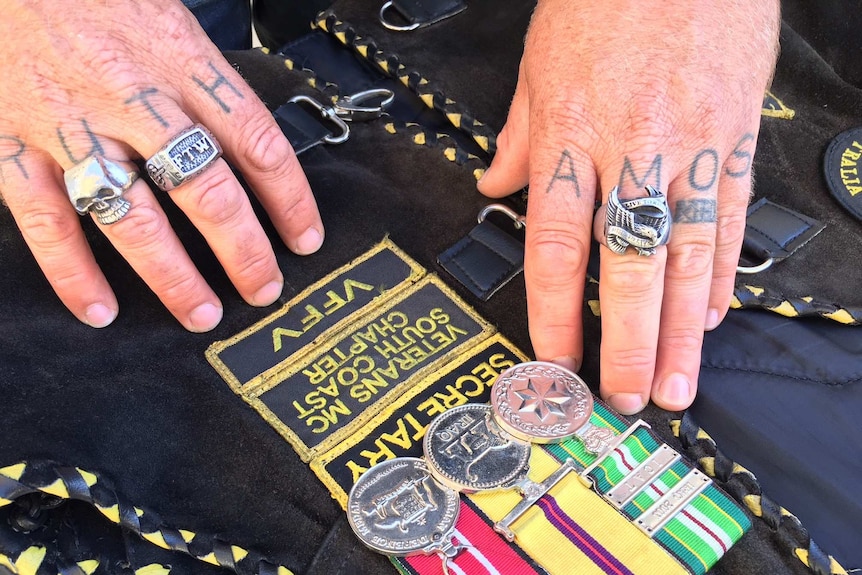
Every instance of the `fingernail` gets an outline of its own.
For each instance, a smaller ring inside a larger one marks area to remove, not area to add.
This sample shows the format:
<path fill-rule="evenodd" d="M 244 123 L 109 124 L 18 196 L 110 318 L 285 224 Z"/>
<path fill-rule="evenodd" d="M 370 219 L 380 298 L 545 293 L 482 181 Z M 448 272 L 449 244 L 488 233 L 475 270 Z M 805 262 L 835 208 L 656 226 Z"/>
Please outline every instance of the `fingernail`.
<path fill-rule="evenodd" d="M 100 303 L 96 303 L 88 306 L 85 312 L 85 318 L 87 325 L 96 328 L 102 328 L 107 326 L 113 322 L 117 315 L 117 312 Z"/>
<path fill-rule="evenodd" d="M 192 311 L 189 317 L 189 326 L 186 328 L 190 331 L 199 333 L 209 331 L 216 327 L 222 318 L 223 313 L 223 309 L 219 306 L 210 303 L 206 303 L 199 306 Z"/>
<path fill-rule="evenodd" d="M 281 295 L 283 288 L 283 280 L 279 280 L 270 282 L 256 292 L 252 297 L 251 304 L 260 307 L 268 306 L 277 300 Z"/>
<path fill-rule="evenodd" d="M 308 255 L 314 253 L 321 247 L 323 240 L 322 235 L 315 227 L 308 228 L 297 240 L 295 251 L 298 255 Z"/>
<path fill-rule="evenodd" d="M 687 377 L 681 374 L 675 373 L 664 379 L 659 385 L 656 395 L 656 399 L 667 409 L 683 409 L 689 406 L 691 402 L 691 387 Z"/>
<path fill-rule="evenodd" d="M 571 356 L 561 356 L 552 360 L 552 362 L 560 366 L 573 372 L 577 372 L 580 367 L 579 362 L 577 359 Z"/>
<path fill-rule="evenodd" d="M 607 401 L 611 407 L 621 414 L 626 415 L 632 415 L 641 411 L 646 406 L 643 398 L 640 394 L 632 393 L 617 393 L 608 397 Z"/>
<path fill-rule="evenodd" d="M 708 309 L 705 324 L 705 328 L 708 332 L 714 329 L 719 325 L 719 311 L 714 308 Z"/>

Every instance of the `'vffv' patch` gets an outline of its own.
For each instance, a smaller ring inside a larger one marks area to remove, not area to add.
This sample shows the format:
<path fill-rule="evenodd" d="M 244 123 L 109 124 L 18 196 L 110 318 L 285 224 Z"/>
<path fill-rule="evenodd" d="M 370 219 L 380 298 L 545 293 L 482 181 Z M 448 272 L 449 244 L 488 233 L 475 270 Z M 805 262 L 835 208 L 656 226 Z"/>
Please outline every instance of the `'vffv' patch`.
<path fill-rule="evenodd" d="M 857 219 L 862 220 L 862 155 L 862 127 L 848 130 L 840 134 L 832 140 L 826 150 L 824 157 L 824 174 L 829 190 L 842 206 Z"/>
<path fill-rule="evenodd" d="M 364 256 L 340 268 L 299 295 L 280 310 L 229 340 L 213 343 L 206 356 L 233 389 L 292 445 L 304 462 L 326 452 L 355 434 L 371 419 L 409 391 L 413 386 L 494 334 L 495 330 L 437 277 L 429 274 L 387 239 Z"/>

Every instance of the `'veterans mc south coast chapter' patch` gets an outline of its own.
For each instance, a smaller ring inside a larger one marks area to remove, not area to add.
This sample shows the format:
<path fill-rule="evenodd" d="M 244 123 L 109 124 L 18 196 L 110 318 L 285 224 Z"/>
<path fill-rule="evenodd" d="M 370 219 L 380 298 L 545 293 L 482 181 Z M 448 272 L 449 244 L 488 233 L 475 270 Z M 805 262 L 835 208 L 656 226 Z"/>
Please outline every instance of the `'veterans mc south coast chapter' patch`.
<path fill-rule="evenodd" d="M 824 175 L 830 192 L 841 205 L 857 219 L 862 220 L 862 174 L 862 127 L 851 129 L 841 133 L 832 140 L 826 150 L 823 163 Z"/>

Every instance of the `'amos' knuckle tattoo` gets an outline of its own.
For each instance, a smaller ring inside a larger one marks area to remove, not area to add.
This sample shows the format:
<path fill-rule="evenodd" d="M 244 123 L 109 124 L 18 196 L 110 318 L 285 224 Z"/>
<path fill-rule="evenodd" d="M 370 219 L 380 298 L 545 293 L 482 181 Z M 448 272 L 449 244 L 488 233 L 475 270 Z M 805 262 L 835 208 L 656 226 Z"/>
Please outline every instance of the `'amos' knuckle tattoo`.
<path fill-rule="evenodd" d="M 750 177 L 756 140 L 755 135 L 749 132 L 744 134 L 737 143 L 724 165 L 724 174 L 733 178 L 741 178 Z"/>
<path fill-rule="evenodd" d="M 688 173 L 688 184 L 691 189 L 697 192 L 707 192 L 713 189 L 716 185 L 718 181 L 720 170 L 719 153 L 713 148 L 705 148 L 700 150 L 694 155 L 694 159 L 689 166 Z"/>
<path fill-rule="evenodd" d="M 546 188 L 546 193 L 550 193 L 556 189 L 565 192 L 574 193 L 576 197 L 581 197 L 581 190 L 575 168 L 575 164 L 571 154 L 568 150 L 563 150 L 561 154 L 553 174 Z"/>
<path fill-rule="evenodd" d="M 641 191 L 646 185 L 650 185 L 658 190 L 662 190 L 662 154 L 656 154 L 651 161 L 649 167 L 641 170 L 636 171 L 632 164 L 631 159 L 627 156 L 624 158 L 623 165 L 618 183 L 620 189 L 636 190 Z"/>

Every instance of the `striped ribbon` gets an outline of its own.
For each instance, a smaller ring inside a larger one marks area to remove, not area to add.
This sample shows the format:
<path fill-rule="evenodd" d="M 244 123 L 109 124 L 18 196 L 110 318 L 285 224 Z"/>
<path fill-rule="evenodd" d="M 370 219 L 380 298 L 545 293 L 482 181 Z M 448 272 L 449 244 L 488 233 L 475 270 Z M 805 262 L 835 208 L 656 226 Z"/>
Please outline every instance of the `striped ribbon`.
<path fill-rule="evenodd" d="M 569 474 L 514 523 L 517 540 L 511 544 L 493 530 L 493 523 L 501 519 L 520 502 L 521 496 L 512 490 L 462 496 L 462 509 L 454 539 L 466 548 L 449 565 L 449 572 L 460 575 L 519 575 L 535 573 L 594 575 L 686 575 L 704 575 L 751 525 L 738 505 L 711 483 L 650 538 L 633 523 L 692 470 L 691 465 L 680 459 L 656 477 L 619 511 L 596 493 L 604 494 L 620 483 L 663 444 L 645 427 L 639 427 L 589 472 L 595 491 L 586 487 L 575 474 Z M 530 478 L 539 482 L 552 473 L 567 459 L 574 460 L 576 469 L 582 470 L 595 463 L 598 457 L 586 451 L 580 440 L 572 439 L 561 443 L 532 447 Z M 402 573 L 413 575 L 439 575 L 441 558 L 420 556 L 392 560 Z M 590 422 L 622 434 L 630 425 L 597 400 Z"/>

